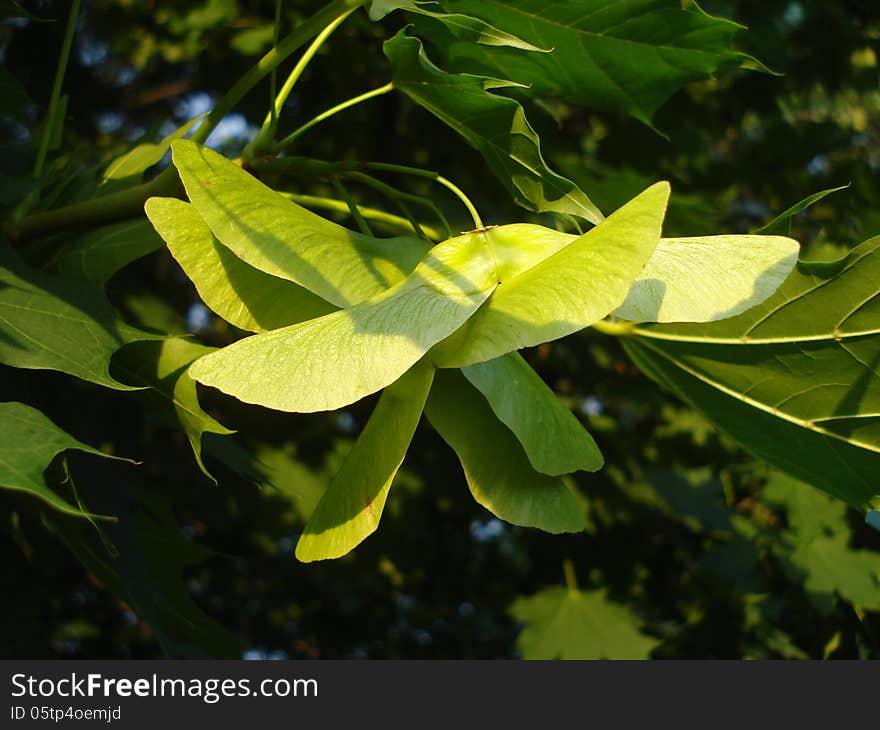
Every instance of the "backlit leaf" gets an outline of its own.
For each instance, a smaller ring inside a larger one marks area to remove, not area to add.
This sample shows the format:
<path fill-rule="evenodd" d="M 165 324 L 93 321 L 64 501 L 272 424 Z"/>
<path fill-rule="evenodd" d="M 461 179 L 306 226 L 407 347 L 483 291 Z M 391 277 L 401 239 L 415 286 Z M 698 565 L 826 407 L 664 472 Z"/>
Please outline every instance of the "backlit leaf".
<path fill-rule="evenodd" d="M 186 140 L 178 140 L 172 146 L 173 158 L 191 202 L 220 242 L 242 260 L 261 271 L 297 283 L 335 306 L 344 307 L 364 300 L 403 280 L 414 268 L 426 252 L 426 243 L 420 239 L 403 237 L 384 239 L 373 238 L 348 230 L 309 211 L 267 187 L 221 155 Z"/>
<path fill-rule="evenodd" d="M 537 471 L 551 475 L 560 475 L 580 470 L 595 471 L 603 466 L 603 458 L 593 438 L 521 356 L 512 353 L 489 361 L 463 368 L 462 373 L 485 397 L 495 414 L 516 436 L 525 450 L 531 464 Z"/>
<path fill-rule="evenodd" d="M 158 143 L 147 143 L 139 144 L 110 163 L 104 173 L 103 182 L 123 180 L 130 177 L 139 176 L 148 169 L 161 161 L 173 141 L 184 137 L 195 125 L 201 121 L 204 115 L 199 115 L 182 125 L 174 132 Z"/>
<path fill-rule="evenodd" d="M 327 314 L 336 308 L 306 289 L 288 280 L 267 274 L 247 264 L 218 242 L 192 205 L 176 199 L 164 198 L 151 198 L 146 202 L 145 210 L 150 221 L 166 243 L 171 253 L 194 284 L 205 304 L 225 320 L 245 331 L 262 332 Z"/>
<path fill-rule="evenodd" d="M 475 500 L 499 518 L 515 525 L 538 528 L 553 533 L 578 532 L 584 529 L 586 523 L 585 514 L 576 496 L 563 479 L 539 473 L 531 466 L 524 450 L 512 432 L 496 417 L 485 398 L 460 374 L 451 369 L 437 372 L 425 412 L 431 424 L 459 456 L 468 485 Z"/>
<path fill-rule="evenodd" d="M 431 353 L 434 361 L 439 367 L 459 367 L 488 360 L 515 350 L 560 338 L 578 331 L 598 321 L 622 304 L 634 280 L 650 258 L 660 239 L 661 227 L 669 194 L 669 186 L 666 182 L 653 185 L 594 228 L 530 268 L 500 282 L 494 294 L 462 330 Z"/>
<path fill-rule="evenodd" d="M 525 625 L 517 641 L 517 646 L 523 658 L 536 660 L 557 659 L 646 659 L 659 641 L 640 631 L 640 621 L 627 608 L 608 599 L 605 590 L 582 591 L 561 587 L 551 587 L 531 596 L 518 598 L 511 607 L 511 614 Z"/>
<path fill-rule="evenodd" d="M 613 314 L 619 318 L 639 322 L 705 322 L 732 317 L 766 300 L 784 281 L 796 263 L 799 247 L 795 240 L 778 236 L 725 235 L 693 238 L 662 239 L 645 267 L 633 284 L 624 302 Z"/>
<path fill-rule="evenodd" d="M 186 435 L 199 467 L 204 474 L 216 482 L 205 466 L 202 459 L 202 437 L 207 433 L 226 435 L 234 433 L 215 420 L 202 409 L 198 400 L 195 381 L 188 375 L 188 368 L 191 363 L 216 349 L 182 337 L 170 337 L 161 341 L 141 342 L 130 345 L 123 349 L 114 360 L 114 367 L 118 374 L 135 385 L 150 387 L 163 404 L 172 407 L 178 423 Z"/>
<path fill-rule="evenodd" d="M 195 362 L 190 373 L 201 383 L 215 387 L 243 401 L 285 411 L 310 412 L 341 408 L 392 383 L 423 357 L 434 344 L 459 328 L 489 296 L 496 285 L 495 267 L 484 233 L 469 233 L 436 245 L 407 279 L 366 302 L 312 320 L 249 337 Z"/>
<path fill-rule="evenodd" d="M 312 514 L 297 545 L 296 557 L 303 562 L 335 558 L 346 554 L 376 530 L 393 480 L 403 460 L 421 416 L 431 385 L 434 371 L 431 366 L 420 363 L 384 391 L 366 426 Z"/>

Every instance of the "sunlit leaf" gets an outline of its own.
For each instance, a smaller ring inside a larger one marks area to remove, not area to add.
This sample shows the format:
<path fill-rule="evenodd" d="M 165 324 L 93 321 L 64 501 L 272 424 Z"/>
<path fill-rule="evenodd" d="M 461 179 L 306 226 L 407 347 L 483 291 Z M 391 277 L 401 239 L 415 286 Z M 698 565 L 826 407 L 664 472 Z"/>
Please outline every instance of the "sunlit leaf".
<path fill-rule="evenodd" d="M 402 281 L 415 267 L 425 253 L 427 244 L 419 239 L 402 237 L 385 239 L 374 238 L 350 231 L 307 210 L 267 187 L 221 155 L 186 140 L 178 140 L 172 146 L 174 163 L 178 170 L 190 200 L 219 241 L 242 260 L 263 272 L 295 282 L 332 304 L 342 307 L 363 301 Z"/>
<path fill-rule="evenodd" d="M 784 281 L 796 263 L 799 247 L 795 240 L 778 236 L 727 235 L 692 238 L 662 239 L 643 270 L 636 279 L 624 302 L 613 314 L 619 318 L 639 322 L 707 322 L 734 316 L 766 300 Z"/>
<path fill-rule="evenodd" d="M 511 614 L 525 625 L 517 640 L 517 646 L 524 659 L 646 659 L 659 641 L 643 633 L 640 628 L 641 623 L 636 616 L 625 607 L 608 599 L 605 590 L 583 591 L 562 587 L 551 587 L 531 596 L 518 598 L 511 607 Z"/>
<path fill-rule="evenodd" d="M 145 210 L 150 221 L 166 243 L 171 253 L 194 284 L 205 304 L 225 320 L 245 331 L 262 332 L 327 314 L 337 309 L 298 284 L 265 273 L 247 264 L 217 242 L 211 231 L 191 205 L 177 199 L 152 198 L 146 202 Z"/>
<path fill-rule="evenodd" d="M 563 479 L 539 473 L 531 466 L 524 450 L 512 432 L 496 417 L 485 398 L 459 373 L 449 370 L 437 373 L 426 408 L 426 415 L 432 425 L 457 454 L 472 494 L 477 502 L 501 519 L 519 526 L 534 527 L 553 533 L 578 532 L 585 528 L 585 514 L 576 496 Z"/>
<path fill-rule="evenodd" d="M 510 84 L 492 78 L 461 74 L 446 73 L 429 60 L 419 39 L 408 36 L 402 31 L 384 44 L 384 50 L 392 65 L 394 86 L 457 132 L 472 146 L 482 154 L 498 177 L 519 204 L 533 211 L 550 211 L 575 215 L 595 223 L 602 220 L 602 213 L 575 184 L 550 170 L 542 157 L 539 138 L 527 120 L 520 104 L 512 99 L 492 93 L 488 89 Z"/>
<path fill-rule="evenodd" d="M 507 280 L 502 278 L 494 294 L 462 330 L 431 353 L 435 363 L 442 367 L 459 367 L 488 360 L 515 350 L 560 338 L 578 331 L 598 321 L 622 304 L 634 280 L 650 258 L 660 239 L 661 227 L 669 194 L 668 183 L 657 183 L 629 202 L 600 224 L 537 264 Z"/>
<path fill-rule="evenodd" d="M 297 545 L 296 557 L 304 562 L 340 557 L 350 551 L 377 529 L 392 482 L 403 460 L 421 416 L 434 374 L 432 366 L 421 363 L 384 391 L 365 428 L 312 514 Z"/>
<path fill-rule="evenodd" d="M 817 606 L 827 611 L 833 606 L 833 599 L 837 596 L 858 607 L 869 610 L 880 610 L 880 552 L 849 547 L 849 534 L 817 536 L 796 546 L 789 556 L 793 570 L 793 576 L 813 598 Z"/>
<path fill-rule="evenodd" d="M 144 143 L 136 146 L 111 162 L 106 169 L 103 176 L 103 182 L 123 180 L 130 177 L 139 176 L 149 168 L 160 162 L 165 154 L 169 149 L 173 141 L 185 137 L 190 130 L 203 119 L 204 115 L 200 115 L 185 123 L 158 143 Z"/>
<path fill-rule="evenodd" d="M 603 458 L 594 440 L 573 414 L 565 408 L 553 392 L 518 354 L 512 353 L 495 359 L 463 368 L 462 373 L 485 397 L 495 414 L 516 436 L 525 450 L 531 464 L 537 471 L 551 475 L 560 475 L 580 470 L 595 471 L 603 466 Z"/>
<path fill-rule="evenodd" d="M 195 362 L 190 372 L 197 381 L 217 388 L 241 400 L 284 411 L 305 412 L 337 409 L 391 384 L 420 359 L 434 344 L 459 328 L 489 296 L 496 285 L 495 266 L 483 233 L 465 234 L 435 246 L 407 279 L 366 302 L 316 319 L 249 337 Z"/>

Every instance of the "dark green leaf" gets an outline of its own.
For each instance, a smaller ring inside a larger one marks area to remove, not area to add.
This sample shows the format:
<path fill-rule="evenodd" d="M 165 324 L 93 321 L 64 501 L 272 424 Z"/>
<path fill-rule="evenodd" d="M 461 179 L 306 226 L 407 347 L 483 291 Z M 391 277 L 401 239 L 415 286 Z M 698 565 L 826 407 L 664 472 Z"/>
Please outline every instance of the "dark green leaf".
<path fill-rule="evenodd" d="M 880 237 L 865 241 L 841 261 L 828 264 L 800 264 L 782 287 L 767 302 L 732 319 L 705 325 L 636 326 L 624 343 L 634 360 L 650 375 L 680 395 L 753 452 L 789 474 L 865 510 L 880 503 L 880 375 Z"/>
<path fill-rule="evenodd" d="M 114 458 L 72 437 L 57 426 L 41 412 L 22 403 L 7 402 L 0 405 L 0 488 L 26 492 L 39 498 L 60 512 L 81 517 L 93 517 L 76 505 L 75 506 L 55 492 L 46 481 L 44 473 L 56 456 L 60 453 L 71 449 L 107 458 Z"/>
<path fill-rule="evenodd" d="M 161 248 L 162 241 L 147 220 L 136 219 L 98 228 L 76 237 L 61 248 L 49 263 L 65 277 L 82 279 L 103 285 L 117 272 L 130 263 L 147 255 Z"/>
<path fill-rule="evenodd" d="M 792 217 L 801 212 L 832 193 L 848 188 L 850 185 L 845 185 L 820 191 L 805 198 L 789 208 L 768 223 L 761 227 L 754 230 L 753 233 L 765 233 L 781 229 L 784 223 L 789 222 Z"/>
<path fill-rule="evenodd" d="M 408 36 L 402 31 L 384 44 L 384 50 L 392 65 L 394 87 L 447 124 L 483 155 L 516 202 L 533 211 L 548 211 L 575 215 L 595 223 L 602 221 L 602 214 L 575 184 L 550 170 L 542 156 L 538 136 L 528 122 L 520 104 L 512 99 L 491 93 L 488 89 L 511 84 L 504 81 L 479 76 L 446 73 L 429 60 L 419 39 Z"/>
<path fill-rule="evenodd" d="M 444 59 L 453 70 L 500 76 L 529 87 L 530 94 L 556 94 L 575 104 L 602 111 L 624 112 L 650 125 L 655 111 L 682 85 L 744 64 L 757 65 L 753 59 L 730 49 L 731 38 L 742 27 L 733 22 L 709 16 L 694 3 L 683 3 L 679 0 L 572 0 L 548 3 L 538 0 L 497 0 L 487 3 L 476 0 L 445 0 L 443 5 L 448 10 L 478 17 L 537 46 L 554 49 L 548 54 L 521 53 L 511 49 L 489 47 L 453 40 L 444 51 Z"/>
<path fill-rule="evenodd" d="M 30 270 L 8 251 L 0 249 L 0 362 L 17 368 L 58 370 L 97 384 L 116 389 L 131 389 L 111 376 L 108 369 L 111 355 L 125 343 L 152 338 L 122 322 L 112 307 L 99 291 L 92 290 L 80 282 L 70 281 Z"/>

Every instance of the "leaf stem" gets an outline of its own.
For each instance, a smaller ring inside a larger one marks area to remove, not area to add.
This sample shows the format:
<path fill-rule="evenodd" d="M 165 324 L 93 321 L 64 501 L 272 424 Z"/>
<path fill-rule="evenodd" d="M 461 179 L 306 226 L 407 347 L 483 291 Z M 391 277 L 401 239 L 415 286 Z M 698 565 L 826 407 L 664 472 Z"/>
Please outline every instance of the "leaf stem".
<path fill-rule="evenodd" d="M 331 182 L 339 195 L 345 202 L 351 215 L 354 219 L 363 234 L 369 236 L 373 236 L 371 229 L 362 215 L 356 203 L 347 189 L 337 177 L 332 177 Z"/>
<path fill-rule="evenodd" d="M 68 18 L 60 54 L 46 116 L 45 124 L 42 134 L 33 173 L 33 177 L 39 177 L 42 173 L 55 125 L 55 116 L 57 112 L 73 39 L 80 6 L 80 0 L 73 0 Z"/>
<path fill-rule="evenodd" d="M 340 213 L 348 213 L 349 209 L 345 201 L 315 195 L 292 193 L 281 193 L 282 195 L 307 208 L 315 208 Z M 366 220 L 395 229 L 411 231 L 411 223 L 405 218 L 372 207 L 358 206 L 359 211 Z M 449 237 L 437 229 L 420 221 L 421 230 L 435 243 Z"/>
<path fill-rule="evenodd" d="M 625 337 L 633 334 L 635 327 L 635 323 L 624 321 L 613 321 L 605 319 L 594 323 L 591 327 L 602 333 L 618 337 Z"/>
<path fill-rule="evenodd" d="M 248 147 L 251 155 L 259 155 L 266 151 L 277 127 L 277 120 L 293 88 L 310 62 L 323 44 L 329 37 L 356 8 L 351 8 L 344 11 L 330 23 L 316 36 L 300 58 L 276 95 L 273 87 L 273 102 L 258 135 Z"/>
<path fill-rule="evenodd" d="M 314 126 L 334 115 L 357 104 L 388 93 L 393 90 L 393 83 L 389 83 L 342 102 L 331 108 L 319 114 L 301 126 L 276 144 L 278 149 L 282 149 L 289 146 L 298 138 Z"/>
<path fill-rule="evenodd" d="M 367 174 L 355 170 L 342 173 L 345 177 L 357 180 L 385 195 L 396 204 L 410 221 L 415 232 L 421 236 L 420 227 L 406 206 L 406 202 L 410 202 L 427 207 L 433 212 L 444 226 L 449 234 L 447 237 L 451 237 L 451 230 L 447 220 L 443 214 L 431 199 L 402 191 Z"/>
<path fill-rule="evenodd" d="M 460 188 L 437 172 L 401 165 L 386 163 L 366 163 L 367 169 L 394 172 L 422 177 L 432 180 L 444 186 L 456 195 L 467 209 L 472 218 L 475 228 L 483 228 L 484 225 L 475 206 Z"/>
<path fill-rule="evenodd" d="M 216 126 L 247 93 L 262 79 L 306 42 L 318 34 L 342 12 L 355 9 L 364 4 L 367 0 L 334 0 L 302 23 L 286 36 L 235 83 L 217 103 L 204 123 L 193 136 L 194 141 L 203 143 Z"/>
<path fill-rule="evenodd" d="M 575 572 L 572 560 L 567 557 L 563 562 L 563 570 L 567 587 L 569 591 L 574 592 L 578 591 L 578 586 Z"/>
<path fill-rule="evenodd" d="M 276 97 L 277 77 L 277 67 L 272 69 L 270 76 L 270 116 L 269 125 L 273 131 L 276 124 L 276 109 L 274 101 Z M 276 0 L 275 7 L 275 14 L 274 21 L 272 46 L 274 50 L 277 46 L 280 32 L 282 0 Z M 268 125 L 264 121 L 264 127 Z"/>

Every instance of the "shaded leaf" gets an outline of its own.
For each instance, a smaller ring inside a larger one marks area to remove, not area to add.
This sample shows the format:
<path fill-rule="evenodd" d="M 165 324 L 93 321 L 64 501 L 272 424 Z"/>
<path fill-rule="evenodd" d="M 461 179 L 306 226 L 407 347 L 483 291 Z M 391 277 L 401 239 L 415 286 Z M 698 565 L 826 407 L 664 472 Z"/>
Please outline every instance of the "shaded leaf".
<path fill-rule="evenodd" d="M 420 363 L 384 391 L 366 426 L 312 514 L 297 545 L 295 557 L 304 562 L 336 558 L 346 554 L 377 529 L 392 482 L 403 460 L 421 416 L 435 371 L 430 365 Z"/>
<path fill-rule="evenodd" d="M 580 470 L 595 471 L 603 466 L 603 458 L 594 440 L 579 421 L 559 400 L 554 393 L 519 354 L 513 353 L 495 359 L 463 368 L 462 373 L 484 396 L 497 417 L 514 433 L 524 449 L 532 466 L 538 471 L 550 475 L 560 475 Z"/>
<path fill-rule="evenodd" d="M 114 359 L 114 369 L 123 377 L 134 385 L 150 387 L 160 399 L 163 405 L 172 407 L 177 422 L 186 435 L 199 467 L 204 474 L 216 482 L 205 466 L 202 459 L 202 439 L 205 434 L 229 435 L 235 433 L 218 422 L 202 409 L 197 396 L 196 383 L 188 374 L 188 368 L 192 362 L 216 349 L 182 337 L 169 337 L 160 341 L 140 342 L 125 347 Z"/>
<path fill-rule="evenodd" d="M 551 587 L 532 596 L 517 598 L 510 610 L 512 615 L 525 625 L 517 640 L 517 646 L 524 659 L 646 659 L 659 641 L 641 632 L 639 619 L 625 607 L 609 600 L 605 590 L 581 591 L 563 587 Z"/>
<path fill-rule="evenodd" d="M 832 193 L 848 188 L 849 184 L 824 190 L 813 194 L 805 198 L 789 208 L 769 222 L 763 226 L 754 230 L 753 233 L 765 233 L 782 228 L 784 223 L 788 222 L 790 228 L 790 220 L 796 215 Z"/>
<path fill-rule="evenodd" d="M 539 473 L 533 469 L 523 448 L 509 429 L 497 419 L 485 398 L 460 374 L 449 369 L 437 372 L 425 412 L 431 424 L 456 453 L 461 462 L 468 485 L 475 500 L 499 518 L 516 525 L 537 528 L 553 533 L 578 532 L 584 529 L 586 522 L 585 514 L 576 496 L 563 479 Z"/>
<path fill-rule="evenodd" d="M 454 70 L 498 75 L 529 87 L 531 95 L 556 94 L 577 105 L 602 111 L 627 113 L 649 125 L 656 110 L 678 89 L 691 81 L 712 77 L 718 72 L 747 64 L 758 65 L 753 59 L 730 49 L 732 36 L 743 27 L 731 21 L 709 16 L 694 3 L 682 3 L 678 0 L 622 0 L 611 4 L 605 0 L 571 0 L 547 3 L 542 0 L 497 0 L 488 4 L 477 0 L 447 0 L 442 4 L 447 10 L 478 17 L 526 41 L 553 51 L 545 54 L 520 53 L 512 49 L 489 47 L 452 40 L 444 50 L 444 59 Z"/>
<path fill-rule="evenodd" d="M 209 550 L 186 539 L 181 532 L 166 498 L 150 495 L 142 487 L 136 491 L 125 483 L 133 480 L 128 470 L 115 473 L 95 473 L 93 480 L 103 483 L 113 482 L 115 489 L 102 491 L 104 501 L 98 504 L 102 510 L 119 516 L 119 522 L 102 528 L 99 537 L 92 528 L 71 521 L 55 522 L 51 525 L 85 568 L 123 600 L 140 619 L 148 623 L 166 654 L 173 658 L 241 658 L 240 642 L 200 609 L 188 594 L 183 571 L 189 566 L 203 561 L 211 555 Z"/>
<path fill-rule="evenodd" d="M 369 298 L 402 281 L 415 267 L 428 248 L 423 240 L 405 237 L 378 239 L 348 230 L 305 209 L 264 185 L 221 155 L 188 141 L 180 140 L 172 144 L 173 158 L 191 202 L 220 242 L 246 263 L 266 273 L 295 282 L 327 301 L 339 307 L 349 306 Z"/>
<path fill-rule="evenodd" d="M 880 288 L 880 237 L 863 242 L 842 260 L 828 264 L 800 264 L 778 291 L 763 304 L 729 320 L 710 324 L 637 326 L 623 344 L 643 371 L 681 396 L 750 450 L 784 471 L 862 510 L 880 503 L 877 475 L 880 471 Z"/>
<path fill-rule="evenodd" d="M 402 31 L 384 43 L 384 51 L 392 66 L 394 86 L 457 132 L 472 146 L 482 154 L 517 203 L 533 211 L 567 213 L 597 223 L 602 220 L 602 214 L 575 184 L 550 170 L 541 154 L 539 138 L 528 122 L 520 103 L 488 91 L 510 83 L 480 76 L 446 73 L 429 60 L 419 39 L 408 36 Z"/>
<path fill-rule="evenodd" d="M 0 433 L 4 434 L 0 442 L 0 488 L 26 492 L 40 499 L 58 511 L 80 517 L 93 517 L 76 505 L 75 506 L 55 492 L 46 481 L 44 473 L 58 454 L 68 450 L 75 450 L 107 458 L 115 458 L 74 438 L 58 427 L 40 411 L 24 404 L 15 402 L 0 403 Z"/>
<path fill-rule="evenodd" d="M 123 390 L 131 388 L 112 377 L 109 372 L 110 356 L 124 344 L 153 337 L 129 326 L 118 318 L 115 311 L 101 293 L 83 286 L 80 282 L 70 281 L 29 269 L 6 250 L 0 248 L 0 362 L 17 368 L 57 370 L 103 386 Z"/>
<path fill-rule="evenodd" d="M 501 30 L 475 17 L 454 13 L 437 12 L 430 10 L 415 0 L 373 0 L 369 7 L 370 18 L 375 21 L 398 9 L 421 15 L 443 24 L 452 36 L 458 40 L 484 44 L 490 46 L 503 46 L 536 52 L 550 50 L 540 48 Z"/>
<path fill-rule="evenodd" d="M 162 242 L 148 221 L 141 219 L 136 219 L 98 228 L 78 236 L 60 248 L 50 261 L 50 265 L 65 277 L 82 279 L 103 285 L 117 272 L 130 263 L 147 255 L 161 248 Z"/>
<path fill-rule="evenodd" d="M 152 198 L 147 201 L 145 208 L 149 220 L 166 243 L 171 253 L 195 285 L 200 296 L 207 306 L 225 320 L 245 331 L 262 332 L 327 314 L 336 308 L 304 288 L 288 280 L 267 274 L 251 266 L 235 256 L 231 251 L 217 242 L 211 231 L 191 205 L 179 200 L 167 198 Z"/>

